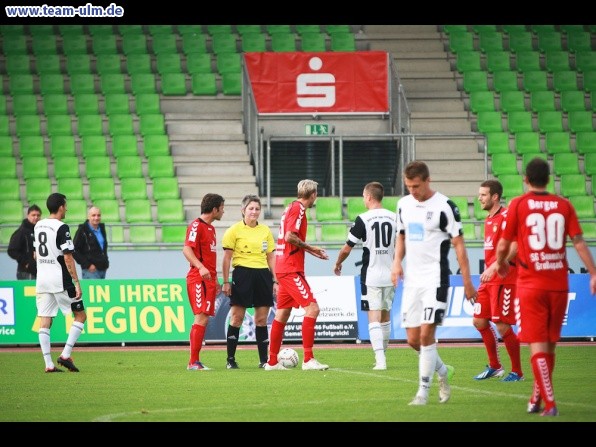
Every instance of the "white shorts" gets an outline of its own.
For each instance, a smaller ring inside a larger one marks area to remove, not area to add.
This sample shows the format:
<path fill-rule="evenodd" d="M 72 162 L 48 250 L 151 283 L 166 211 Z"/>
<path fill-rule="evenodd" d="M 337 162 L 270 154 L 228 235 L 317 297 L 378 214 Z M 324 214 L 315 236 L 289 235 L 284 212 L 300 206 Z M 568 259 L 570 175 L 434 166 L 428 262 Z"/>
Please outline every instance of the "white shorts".
<path fill-rule="evenodd" d="M 58 309 L 62 310 L 63 315 L 68 315 L 73 313 L 71 306 L 74 300 L 70 298 L 67 291 L 61 291 L 63 292 L 51 293 L 36 293 L 36 304 L 39 317 L 55 317 L 58 313 Z"/>
<path fill-rule="evenodd" d="M 390 312 L 395 294 L 395 287 L 393 286 L 380 287 L 370 286 L 366 286 L 367 294 L 361 297 L 361 306 L 362 310 L 377 311 L 385 310 Z"/>
<path fill-rule="evenodd" d="M 403 288 L 401 311 L 401 324 L 403 328 L 419 327 L 423 324 L 432 324 L 441 325 L 447 308 L 447 297 L 448 287 L 430 288 L 412 288 Z"/>

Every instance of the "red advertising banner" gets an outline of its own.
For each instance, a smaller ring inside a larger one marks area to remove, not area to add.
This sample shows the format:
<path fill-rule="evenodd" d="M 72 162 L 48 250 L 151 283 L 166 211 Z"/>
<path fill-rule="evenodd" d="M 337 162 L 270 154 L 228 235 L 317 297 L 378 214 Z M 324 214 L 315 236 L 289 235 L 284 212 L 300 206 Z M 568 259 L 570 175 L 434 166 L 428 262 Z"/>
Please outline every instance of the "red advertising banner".
<path fill-rule="evenodd" d="M 244 53 L 245 63 L 253 91 L 257 109 L 259 114 L 322 114 L 355 113 L 389 113 L 388 84 L 388 54 L 382 51 L 367 51 L 365 52 L 298 52 L 278 53 L 272 52 Z"/>

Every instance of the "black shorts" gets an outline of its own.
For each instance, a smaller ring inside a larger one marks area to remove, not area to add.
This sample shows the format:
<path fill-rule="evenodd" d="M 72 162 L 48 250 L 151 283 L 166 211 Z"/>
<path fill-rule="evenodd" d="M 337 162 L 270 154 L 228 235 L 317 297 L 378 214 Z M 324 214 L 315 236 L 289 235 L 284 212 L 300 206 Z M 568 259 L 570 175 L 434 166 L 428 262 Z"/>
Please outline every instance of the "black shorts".
<path fill-rule="evenodd" d="M 265 306 L 269 307 L 273 306 L 273 276 L 268 268 L 261 269 L 236 266 L 232 273 L 232 281 L 230 301 L 231 306 L 238 305 L 247 308 L 260 307 Z"/>

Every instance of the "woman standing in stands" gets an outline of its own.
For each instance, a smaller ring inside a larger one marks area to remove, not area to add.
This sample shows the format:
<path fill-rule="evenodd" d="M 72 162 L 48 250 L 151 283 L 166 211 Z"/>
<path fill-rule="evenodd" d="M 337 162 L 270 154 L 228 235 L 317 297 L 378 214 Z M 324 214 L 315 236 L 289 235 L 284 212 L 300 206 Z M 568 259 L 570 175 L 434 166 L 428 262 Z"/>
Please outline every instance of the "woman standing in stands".
<path fill-rule="evenodd" d="M 273 294 L 277 292 L 278 283 L 275 279 L 274 269 L 275 263 L 275 245 L 272 233 L 268 226 L 258 222 L 261 211 L 261 199 L 255 195 L 246 195 L 243 199 L 241 205 L 242 220 L 233 225 L 225 232 L 222 242 L 224 253 L 222 269 L 223 277 L 223 293 L 230 298 L 231 316 L 227 332 L 227 369 L 238 369 L 235 355 L 240 335 L 240 331 L 247 308 L 254 308 L 255 331 L 259 357 L 259 367 L 263 368 L 268 358 L 268 330 L 267 321 L 270 309 L 273 305 Z M 233 266 L 232 281 L 230 281 L 230 266 Z"/>

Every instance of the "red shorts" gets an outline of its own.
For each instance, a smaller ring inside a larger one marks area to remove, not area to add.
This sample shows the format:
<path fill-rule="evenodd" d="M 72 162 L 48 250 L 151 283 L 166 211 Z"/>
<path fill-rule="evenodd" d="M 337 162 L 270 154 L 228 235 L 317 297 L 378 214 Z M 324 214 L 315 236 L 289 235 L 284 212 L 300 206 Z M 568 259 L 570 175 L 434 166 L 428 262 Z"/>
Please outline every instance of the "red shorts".
<path fill-rule="evenodd" d="M 518 294 L 520 302 L 520 320 L 518 336 L 521 342 L 528 343 L 548 342 L 555 343 L 559 341 L 563 323 L 568 306 L 568 291 L 551 291 L 518 287 Z"/>
<path fill-rule="evenodd" d="M 478 289 L 476 302 L 474 306 L 474 317 L 489 320 L 493 322 L 500 322 L 512 325 L 516 324 L 516 284 L 494 284 L 482 283 Z"/>
<path fill-rule="evenodd" d="M 202 313 L 211 316 L 215 316 L 215 302 L 217 286 L 216 281 L 207 281 L 202 279 L 196 280 L 187 278 L 187 292 L 192 311 L 195 316 Z"/>
<path fill-rule="evenodd" d="M 286 274 L 277 275 L 279 286 L 277 296 L 277 308 L 280 309 L 295 307 L 294 308 L 302 307 L 303 309 L 313 302 L 317 302 L 312 292 L 310 287 L 302 273 L 290 273 Z"/>

